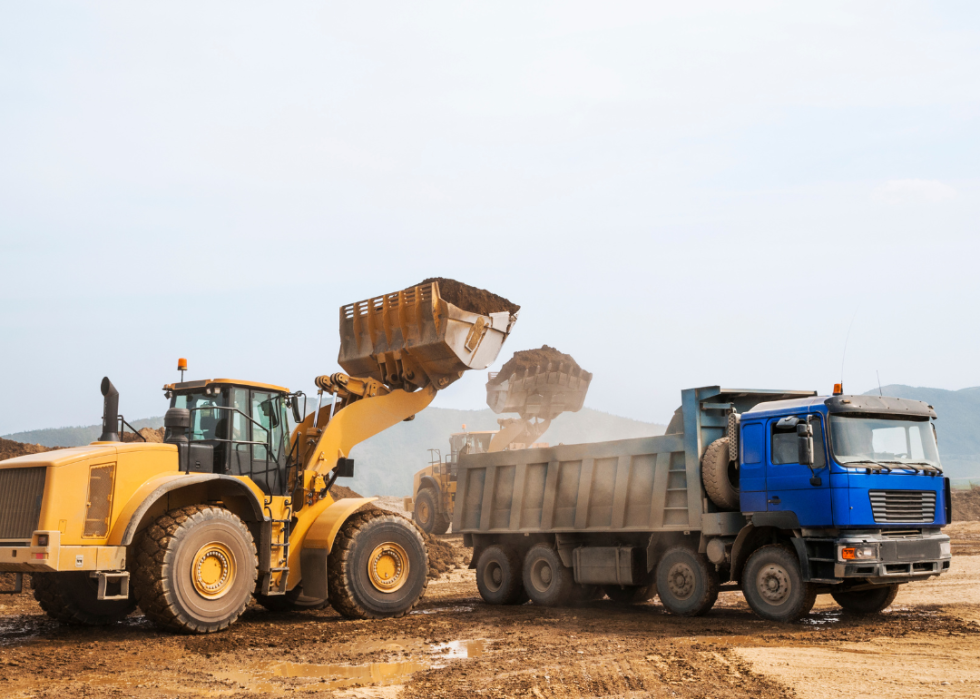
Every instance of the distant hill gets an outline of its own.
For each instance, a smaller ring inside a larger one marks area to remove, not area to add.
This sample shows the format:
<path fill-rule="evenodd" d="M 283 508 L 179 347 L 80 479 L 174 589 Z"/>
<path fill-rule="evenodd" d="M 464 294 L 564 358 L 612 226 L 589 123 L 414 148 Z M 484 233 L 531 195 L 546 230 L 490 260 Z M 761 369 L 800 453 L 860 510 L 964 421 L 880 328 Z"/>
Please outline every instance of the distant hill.
<path fill-rule="evenodd" d="M 413 474 L 429 462 L 429 448 L 440 449 L 443 454 L 447 452 L 449 435 L 462 430 L 464 423 L 469 430 L 498 430 L 497 416 L 489 409 L 475 411 L 455 410 L 430 407 L 418 414 L 415 420 L 401 423 L 356 446 L 351 455 L 355 460 L 355 478 L 340 483 L 359 492 L 375 495 L 410 495 Z M 580 412 L 561 415 L 539 440 L 553 444 L 592 442 L 662 434 L 666 427 L 584 408 Z M 84 445 L 96 440 L 101 435 L 101 425 L 36 430 L 3 436 L 7 439 L 25 443 L 67 447 Z M 163 427 L 163 417 L 155 417 L 131 422 L 138 429 Z"/>
<path fill-rule="evenodd" d="M 980 481 L 980 394 L 980 387 L 967 388 L 955 391 L 892 384 L 880 388 L 883 395 L 924 401 L 933 406 L 938 416 L 936 423 L 940 456 L 946 472 L 953 480 L 962 484 L 967 481 Z M 876 395 L 880 392 L 875 388 L 864 395 Z"/>

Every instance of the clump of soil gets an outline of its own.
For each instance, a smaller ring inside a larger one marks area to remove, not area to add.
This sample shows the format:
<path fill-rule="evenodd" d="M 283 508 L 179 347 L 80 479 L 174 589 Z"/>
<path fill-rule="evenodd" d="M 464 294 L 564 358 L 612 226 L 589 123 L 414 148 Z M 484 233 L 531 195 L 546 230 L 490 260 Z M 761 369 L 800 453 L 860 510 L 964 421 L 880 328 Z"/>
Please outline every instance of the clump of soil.
<path fill-rule="evenodd" d="M 521 307 L 506 299 L 483 289 L 476 288 L 448 278 L 427 278 L 415 286 L 421 286 L 435 282 L 439 284 L 440 295 L 446 301 L 463 310 L 481 315 L 505 311 L 512 314 L 516 313 Z"/>
<path fill-rule="evenodd" d="M 533 349 L 516 352 L 510 360 L 504 364 L 500 371 L 490 382 L 494 384 L 500 384 L 515 374 L 521 374 L 538 366 L 546 367 L 549 363 L 555 368 L 562 363 L 567 371 L 578 370 L 591 377 L 588 372 L 584 372 L 571 355 L 565 354 L 554 348 L 544 344 L 540 349 Z"/>
<path fill-rule="evenodd" d="M 980 520 L 980 485 L 972 483 L 970 489 L 960 489 L 952 490 L 952 517 L 953 521 L 971 521 Z"/>
<path fill-rule="evenodd" d="M 459 550 L 446 541 L 432 536 L 423 532 L 423 537 L 428 554 L 428 579 L 433 580 L 439 578 L 442 574 L 453 570 L 462 565 L 458 557 Z"/>
<path fill-rule="evenodd" d="M 46 452 L 60 447 L 46 447 L 39 444 L 27 444 L 0 438 L 0 460 L 4 460 L 26 455 Z"/>

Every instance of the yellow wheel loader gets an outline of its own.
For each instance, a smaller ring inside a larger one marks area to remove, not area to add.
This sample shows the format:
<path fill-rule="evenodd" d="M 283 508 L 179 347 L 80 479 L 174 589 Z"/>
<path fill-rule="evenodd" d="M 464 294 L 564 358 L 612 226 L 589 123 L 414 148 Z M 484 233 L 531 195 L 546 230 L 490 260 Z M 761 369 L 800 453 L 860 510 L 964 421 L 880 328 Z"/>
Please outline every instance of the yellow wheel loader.
<path fill-rule="evenodd" d="M 431 449 L 430 465 L 414 474 L 412 498 L 405 498 L 405 508 L 424 532 L 431 534 L 445 534 L 449 529 L 453 516 L 457 483 L 456 474 L 459 457 L 465 454 L 485 453 L 532 447 L 557 416 L 564 412 L 576 412 L 581 410 L 593 375 L 575 365 L 556 362 L 525 367 L 502 376 L 491 371 L 487 384 L 487 404 L 496 414 L 517 413 L 519 418 L 498 418 L 500 429 L 495 431 L 465 431 L 450 435 L 450 452 L 444 458 L 438 449 Z"/>
<path fill-rule="evenodd" d="M 272 610 L 316 608 L 329 604 L 346 617 L 363 619 L 405 615 L 417 602 L 427 585 L 427 555 L 421 535 L 408 519 L 365 506 L 374 498 L 333 499 L 328 491 L 338 477 L 353 476 L 353 446 L 402 420 L 410 420 L 467 369 L 484 369 L 493 362 L 517 318 L 517 307 L 508 302 L 497 312 L 475 313 L 468 310 L 465 295 L 449 302 L 435 281 L 340 308 L 340 366 L 347 372 L 317 377 L 318 407 L 306 414 L 306 397 L 281 386 L 227 379 L 180 382 L 163 387 L 170 400 L 164 444 L 118 441 L 125 420 L 118 412 L 118 393 L 107 378 L 103 380 L 103 435 L 90 445 L 0 461 L 0 571 L 17 572 L 18 590 L 30 572 L 35 595 L 44 610 L 55 619 L 94 625 L 116 622 L 138 607 L 159 626 L 183 632 L 204 633 L 223 630 L 237 619 L 253 597 Z"/>

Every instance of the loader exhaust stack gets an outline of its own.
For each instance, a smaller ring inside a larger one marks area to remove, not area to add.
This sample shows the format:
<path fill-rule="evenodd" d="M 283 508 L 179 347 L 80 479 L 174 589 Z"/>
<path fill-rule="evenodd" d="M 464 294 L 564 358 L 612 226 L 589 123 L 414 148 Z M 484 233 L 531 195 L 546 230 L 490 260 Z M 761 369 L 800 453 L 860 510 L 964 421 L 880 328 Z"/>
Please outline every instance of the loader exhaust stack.
<path fill-rule="evenodd" d="M 104 410 L 102 422 L 102 433 L 98 441 L 120 441 L 118 433 L 118 410 L 119 394 L 111 382 L 108 377 L 104 377 L 101 383 L 101 392 L 104 397 Z"/>

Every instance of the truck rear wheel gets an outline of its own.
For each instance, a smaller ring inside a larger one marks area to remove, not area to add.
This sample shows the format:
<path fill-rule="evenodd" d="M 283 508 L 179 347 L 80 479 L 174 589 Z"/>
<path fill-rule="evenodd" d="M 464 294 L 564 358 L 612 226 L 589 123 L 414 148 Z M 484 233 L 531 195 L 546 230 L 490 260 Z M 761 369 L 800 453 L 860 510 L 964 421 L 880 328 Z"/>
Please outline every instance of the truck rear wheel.
<path fill-rule="evenodd" d="M 416 523 L 425 533 L 438 535 L 447 533 L 451 523 L 449 516 L 438 509 L 439 494 L 431 488 L 426 487 L 420 489 L 415 500 L 414 513 L 414 519 Z"/>
<path fill-rule="evenodd" d="M 34 597 L 48 616 L 62 622 L 94 626 L 107 625 L 120 621 L 136 609 L 136 605 L 131 592 L 129 600 L 97 600 L 98 586 L 96 579 L 90 576 L 89 572 L 77 571 L 52 573 L 32 573 L 31 580 Z"/>
<path fill-rule="evenodd" d="M 891 605 L 898 594 L 899 584 L 882 586 L 866 590 L 833 592 L 831 594 L 834 600 L 846 611 L 859 614 L 872 614 L 879 613 Z"/>
<path fill-rule="evenodd" d="M 807 615 L 815 602 L 816 595 L 814 586 L 803 581 L 797 556 L 790 548 L 784 545 L 774 544 L 761 547 L 751 554 L 744 567 L 741 583 L 743 594 L 749 605 L 757 615 L 765 619 L 781 622 L 793 621 Z"/>
<path fill-rule="evenodd" d="M 524 557 L 523 578 L 524 588 L 533 603 L 545 606 L 562 606 L 571 600 L 575 590 L 573 571 L 563 565 L 557 551 L 549 545 L 541 543 L 533 546 Z"/>
<path fill-rule="evenodd" d="M 134 576 L 135 591 L 140 607 L 146 616 L 160 626 L 181 632 L 209 633 L 225 629 L 244 612 L 255 589 L 257 574 L 257 557 L 253 537 L 242 520 L 230 511 L 214 506 L 196 505 L 173 510 L 157 519 L 143 534 L 139 543 Z"/>
<path fill-rule="evenodd" d="M 674 546 L 666 551 L 657 565 L 656 578 L 656 589 L 662 603 L 667 610 L 676 615 L 683 616 L 699 616 L 708 612 L 717 600 L 719 583 L 716 571 L 704 556 L 685 546 Z"/>
<path fill-rule="evenodd" d="M 616 585 L 607 585 L 603 587 L 603 591 L 610 600 L 617 604 L 624 605 L 628 605 L 645 602 L 651 599 L 656 593 L 656 588 L 652 585 L 643 585 L 639 586 L 631 585 L 624 586 Z"/>
<path fill-rule="evenodd" d="M 292 612 L 321 610 L 329 606 L 329 600 L 304 595 L 301 584 L 281 595 L 266 595 L 255 593 L 255 600 L 266 609 L 273 612 Z"/>
<path fill-rule="evenodd" d="M 711 501 L 723 511 L 736 511 L 740 510 L 739 476 L 736 463 L 729 458 L 729 440 L 727 436 L 713 441 L 706 449 L 701 461 L 702 473 L 702 478 L 706 492 Z"/>
<path fill-rule="evenodd" d="M 481 596 L 488 604 L 507 605 L 523 604 L 528 598 L 523 586 L 521 558 L 516 551 L 497 545 L 492 545 L 483 550 L 478 559 L 476 569 L 477 586 Z"/>
<path fill-rule="evenodd" d="M 416 527 L 405 518 L 382 510 L 370 510 L 352 515 L 341 527 L 328 558 L 328 587 L 330 604 L 343 616 L 354 619 L 386 618 L 403 616 L 413 608 L 425 592 L 428 582 L 428 558 L 422 537 Z"/>

